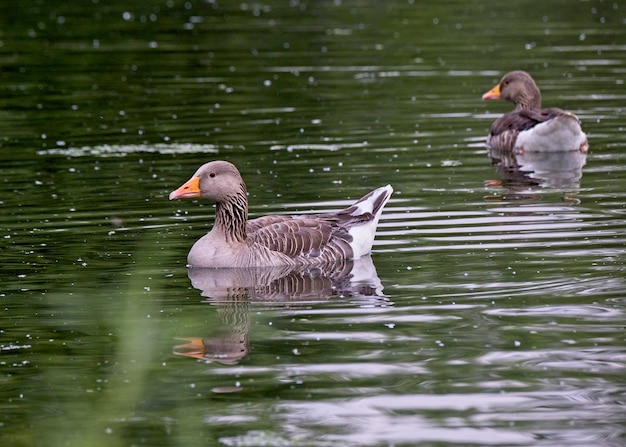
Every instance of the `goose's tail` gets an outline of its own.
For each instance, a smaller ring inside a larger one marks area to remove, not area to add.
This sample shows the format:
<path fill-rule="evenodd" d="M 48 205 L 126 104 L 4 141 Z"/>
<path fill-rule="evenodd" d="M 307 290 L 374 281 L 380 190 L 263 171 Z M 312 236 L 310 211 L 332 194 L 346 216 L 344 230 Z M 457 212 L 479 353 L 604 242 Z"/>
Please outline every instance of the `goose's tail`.
<path fill-rule="evenodd" d="M 384 207 L 390 198 L 393 190 L 390 184 L 376 189 L 364 196 L 340 214 L 346 217 L 351 222 L 346 222 L 346 227 L 352 238 L 350 245 L 353 251 L 355 259 L 370 253 L 373 243 L 378 223 Z"/>

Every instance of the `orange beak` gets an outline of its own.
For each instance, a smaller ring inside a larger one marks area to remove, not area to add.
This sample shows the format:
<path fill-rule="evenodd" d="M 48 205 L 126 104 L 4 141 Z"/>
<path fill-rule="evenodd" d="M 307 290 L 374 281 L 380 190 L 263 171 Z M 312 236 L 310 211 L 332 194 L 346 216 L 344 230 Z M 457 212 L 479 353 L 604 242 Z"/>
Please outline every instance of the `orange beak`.
<path fill-rule="evenodd" d="M 482 100 L 490 100 L 501 99 L 500 84 L 497 84 L 497 85 L 487 92 L 482 96 Z"/>
<path fill-rule="evenodd" d="M 200 177 L 193 177 L 177 189 L 171 192 L 169 196 L 169 200 L 184 198 L 192 198 L 201 196 L 200 183 Z"/>
<path fill-rule="evenodd" d="M 194 337 L 189 338 L 179 338 L 179 340 L 187 341 L 189 343 L 178 345 L 174 347 L 174 354 L 177 355 L 190 357 L 200 359 L 204 359 L 205 349 L 202 338 Z"/>

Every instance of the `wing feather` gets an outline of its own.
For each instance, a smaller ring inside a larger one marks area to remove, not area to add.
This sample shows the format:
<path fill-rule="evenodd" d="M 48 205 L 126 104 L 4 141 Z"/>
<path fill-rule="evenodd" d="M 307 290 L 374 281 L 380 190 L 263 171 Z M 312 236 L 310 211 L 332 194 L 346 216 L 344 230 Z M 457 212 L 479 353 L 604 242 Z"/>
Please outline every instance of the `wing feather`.
<path fill-rule="evenodd" d="M 247 230 L 249 243 L 255 243 L 263 245 L 273 251 L 280 252 L 290 257 L 318 257 L 327 246 L 334 232 L 333 223 L 329 220 L 315 218 L 284 216 L 266 216 L 248 222 Z"/>
<path fill-rule="evenodd" d="M 517 133 L 531 128 L 539 124 L 566 113 L 562 110 L 557 108 L 551 108 L 547 109 L 526 109 L 510 112 L 505 114 L 494 122 L 490 131 L 491 135 L 497 136 L 505 132 L 513 131 Z"/>

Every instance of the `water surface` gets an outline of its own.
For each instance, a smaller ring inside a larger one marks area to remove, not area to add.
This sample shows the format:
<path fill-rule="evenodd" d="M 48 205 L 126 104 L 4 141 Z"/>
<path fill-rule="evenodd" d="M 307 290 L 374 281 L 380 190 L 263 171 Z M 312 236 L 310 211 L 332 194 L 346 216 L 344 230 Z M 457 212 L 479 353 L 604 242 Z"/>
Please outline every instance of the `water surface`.
<path fill-rule="evenodd" d="M 626 207 L 624 149 L 624 10 L 615 2 L 450 2 L 159 2 L 19 3 L 2 6 L 0 41 L 1 252 L 0 437 L 5 445 L 384 445 L 615 446 L 624 444 L 625 298 Z M 248 185 L 251 216 L 342 208 L 377 186 L 391 183 L 396 190 L 382 218 L 371 258 L 358 267 L 359 277 L 240 272 L 236 278 L 195 275 L 184 266 L 187 250 L 212 225 L 213 207 L 201 201 L 168 201 L 166 197 L 204 162 L 220 157 L 238 165 Z M 545 106 L 560 106 L 578 114 L 590 139 L 590 153 L 493 163 L 483 143 L 491 121 L 512 107 L 504 102 L 482 102 L 479 97 L 511 68 L 531 71 L 542 89 Z"/>

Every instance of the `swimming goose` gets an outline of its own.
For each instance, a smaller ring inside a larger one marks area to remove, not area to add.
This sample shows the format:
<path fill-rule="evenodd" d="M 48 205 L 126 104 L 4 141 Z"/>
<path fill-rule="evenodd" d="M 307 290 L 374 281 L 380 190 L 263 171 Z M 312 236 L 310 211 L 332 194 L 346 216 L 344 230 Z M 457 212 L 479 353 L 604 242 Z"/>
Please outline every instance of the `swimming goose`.
<path fill-rule="evenodd" d="M 216 205 L 214 227 L 193 245 L 188 255 L 188 264 L 193 267 L 225 268 L 230 267 L 304 266 L 309 267 L 322 266 L 345 259 L 355 259 L 370 253 L 380 215 L 393 190 L 390 184 L 372 191 L 344 210 L 324 214 L 295 216 L 272 215 L 248 220 L 248 202 L 246 186 L 237 168 L 231 163 L 224 161 L 212 161 L 201 166 L 189 180 L 169 195 L 169 199 L 202 197 L 214 201 Z"/>
<path fill-rule="evenodd" d="M 535 82 L 529 74 L 523 71 L 512 71 L 503 76 L 498 84 L 482 96 L 483 100 L 503 99 L 513 102 L 516 106 L 514 110 L 503 115 L 492 124 L 487 142 L 489 147 L 504 150 L 509 150 L 521 153 L 525 151 L 544 152 L 560 152 L 577 150 L 584 153 L 588 151 L 588 144 L 586 136 L 582 130 L 577 116 L 572 113 L 557 108 L 541 109 L 541 96 L 540 91 Z"/>

